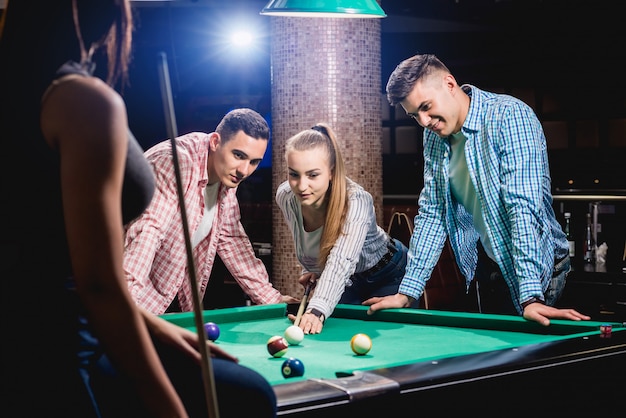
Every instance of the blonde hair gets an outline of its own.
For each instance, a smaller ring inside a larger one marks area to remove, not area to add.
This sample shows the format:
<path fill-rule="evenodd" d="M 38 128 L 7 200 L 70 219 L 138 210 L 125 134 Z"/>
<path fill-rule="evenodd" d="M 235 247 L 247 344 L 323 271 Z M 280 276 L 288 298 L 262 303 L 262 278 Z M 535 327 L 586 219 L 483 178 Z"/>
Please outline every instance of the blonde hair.
<path fill-rule="evenodd" d="M 344 161 L 334 132 L 327 124 L 319 123 L 312 128 L 302 131 L 287 140 L 285 150 L 286 157 L 292 151 L 304 151 L 322 147 L 327 154 L 332 176 L 332 180 L 327 195 L 327 205 L 324 223 L 324 228 L 321 238 L 318 265 L 320 269 L 324 267 L 329 254 L 336 241 L 341 234 L 348 209 L 348 202 L 347 179 Z"/>

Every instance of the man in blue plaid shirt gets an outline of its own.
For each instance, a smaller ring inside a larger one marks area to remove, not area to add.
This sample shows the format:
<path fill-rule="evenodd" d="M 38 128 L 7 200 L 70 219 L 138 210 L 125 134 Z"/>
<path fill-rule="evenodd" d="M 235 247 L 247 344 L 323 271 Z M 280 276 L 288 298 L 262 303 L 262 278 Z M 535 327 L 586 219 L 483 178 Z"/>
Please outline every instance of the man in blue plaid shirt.
<path fill-rule="evenodd" d="M 562 293 L 570 266 L 567 240 L 553 212 L 549 169 L 545 137 L 540 122 L 530 107 L 514 97 L 487 92 L 470 85 L 459 86 L 447 67 L 435 55 L 423 54 L 404 60 L 392 73 L 387 85 L 387 98 L 392 105 L 400 104 L 409 116 L 424 128 L 424 186 L 419 198 L 419 210 L 410 244 L 406 272 L 398 293 L 384 298 L 372 298 L 363 303 L 370 305 L 370 313 L 387 308 L 407 307 L 422 294 L 448 237 L 458 265 L 465 278 L 468 294 L 476 292 L 480 312 L 519 315 L 548 326 L 551 318 L 578 320 L 591 318 L 571 309 L 558 309 L 553 306 Z"/>

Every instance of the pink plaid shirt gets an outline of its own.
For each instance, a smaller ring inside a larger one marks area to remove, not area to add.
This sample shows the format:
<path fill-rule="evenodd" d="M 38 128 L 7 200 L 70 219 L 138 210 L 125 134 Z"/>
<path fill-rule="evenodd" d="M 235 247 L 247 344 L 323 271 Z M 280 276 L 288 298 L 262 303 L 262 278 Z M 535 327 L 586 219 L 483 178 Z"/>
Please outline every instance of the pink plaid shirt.
<path fill-rule="evenodd" d="M 189 285 L 187 257 L 170 144 L 168 140 L 155 145 L 144 153 L 152 165 L 156 180 L 156 190 L 150 205 L 141 216 L 128 225 L 125 237 L 124 267 L 130 293 L 138 305 L 155 314 L 163 314 L 178 294 L 181 311 L 193 311 L 193 298 Z M 203 298 L 217 252 L 232 276 L 255 304 L 281 303 L 283 295 L 270 284 L 267 271 L 262 261 L 256 257 L 253 248 L 240 220 L 240 211 L 235 189 L 220 186 L 215 216 L 210 234 L 199 243 L 193 251 L 200 294 Z M 204 189 L 208 182 L 207 167 L 209 134 L 194 132 L 177 138 L 177 153 L 190 235 L 198 228 L 204 211 Z"/>

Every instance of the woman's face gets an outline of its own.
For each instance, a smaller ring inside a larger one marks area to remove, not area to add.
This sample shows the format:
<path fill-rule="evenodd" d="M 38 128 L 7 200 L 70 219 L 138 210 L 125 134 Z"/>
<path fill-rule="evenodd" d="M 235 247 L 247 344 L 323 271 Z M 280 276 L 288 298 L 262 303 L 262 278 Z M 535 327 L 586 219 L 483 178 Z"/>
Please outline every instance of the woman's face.
<path fill-rule="evenodd" d="M 291 189 L 303 206 L 310 206 L 314 208 L 320 208 L 325 202 L 326 193 L 329 189 L 332 178 L 332 169 L 329 165 L 329 159 L 326 150 L 322 147 L 317 147 L 312 149 L 301 151 L 292 150 L 287 155 L 287 161 L 289 182 Z"/>

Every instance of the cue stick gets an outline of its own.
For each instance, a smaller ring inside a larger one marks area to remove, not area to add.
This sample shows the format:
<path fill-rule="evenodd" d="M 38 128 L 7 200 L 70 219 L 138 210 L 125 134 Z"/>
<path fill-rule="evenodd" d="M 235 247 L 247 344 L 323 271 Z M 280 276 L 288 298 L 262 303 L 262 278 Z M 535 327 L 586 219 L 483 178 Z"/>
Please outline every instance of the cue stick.
<path fill-rule="evenodd" d="M 298 326 L 299 324 L 305 308 L 307 301 L 309 295 L 312 287 L 312 283 L 309 282 L 306 287 L 305 290 L 303 297 L 300 303 L 296 318 L 294 322 L 294 325 Z"/>
<path fill-rule="evenodd" d="M 192 290 L 195 323 L 199 341 L 199 347 L 202 359 L 202 369 L 207 406 L 210 418 L 219 418 L 219 413 L 213 372 L 209 354 L 208 344 L 203 343 L 206 339 L 202 315 L 202 303 L 200 299 L 197 282 L 195 264 L 189 232 L 183 193 L 175 138 L 178 136 L 166 54 L 160 51 L 159 56 L 159 75 L 167 132 L 170 138 L 173 162 L 176 178 L 177 188 L 187 254 L 190 286 Z"/>

